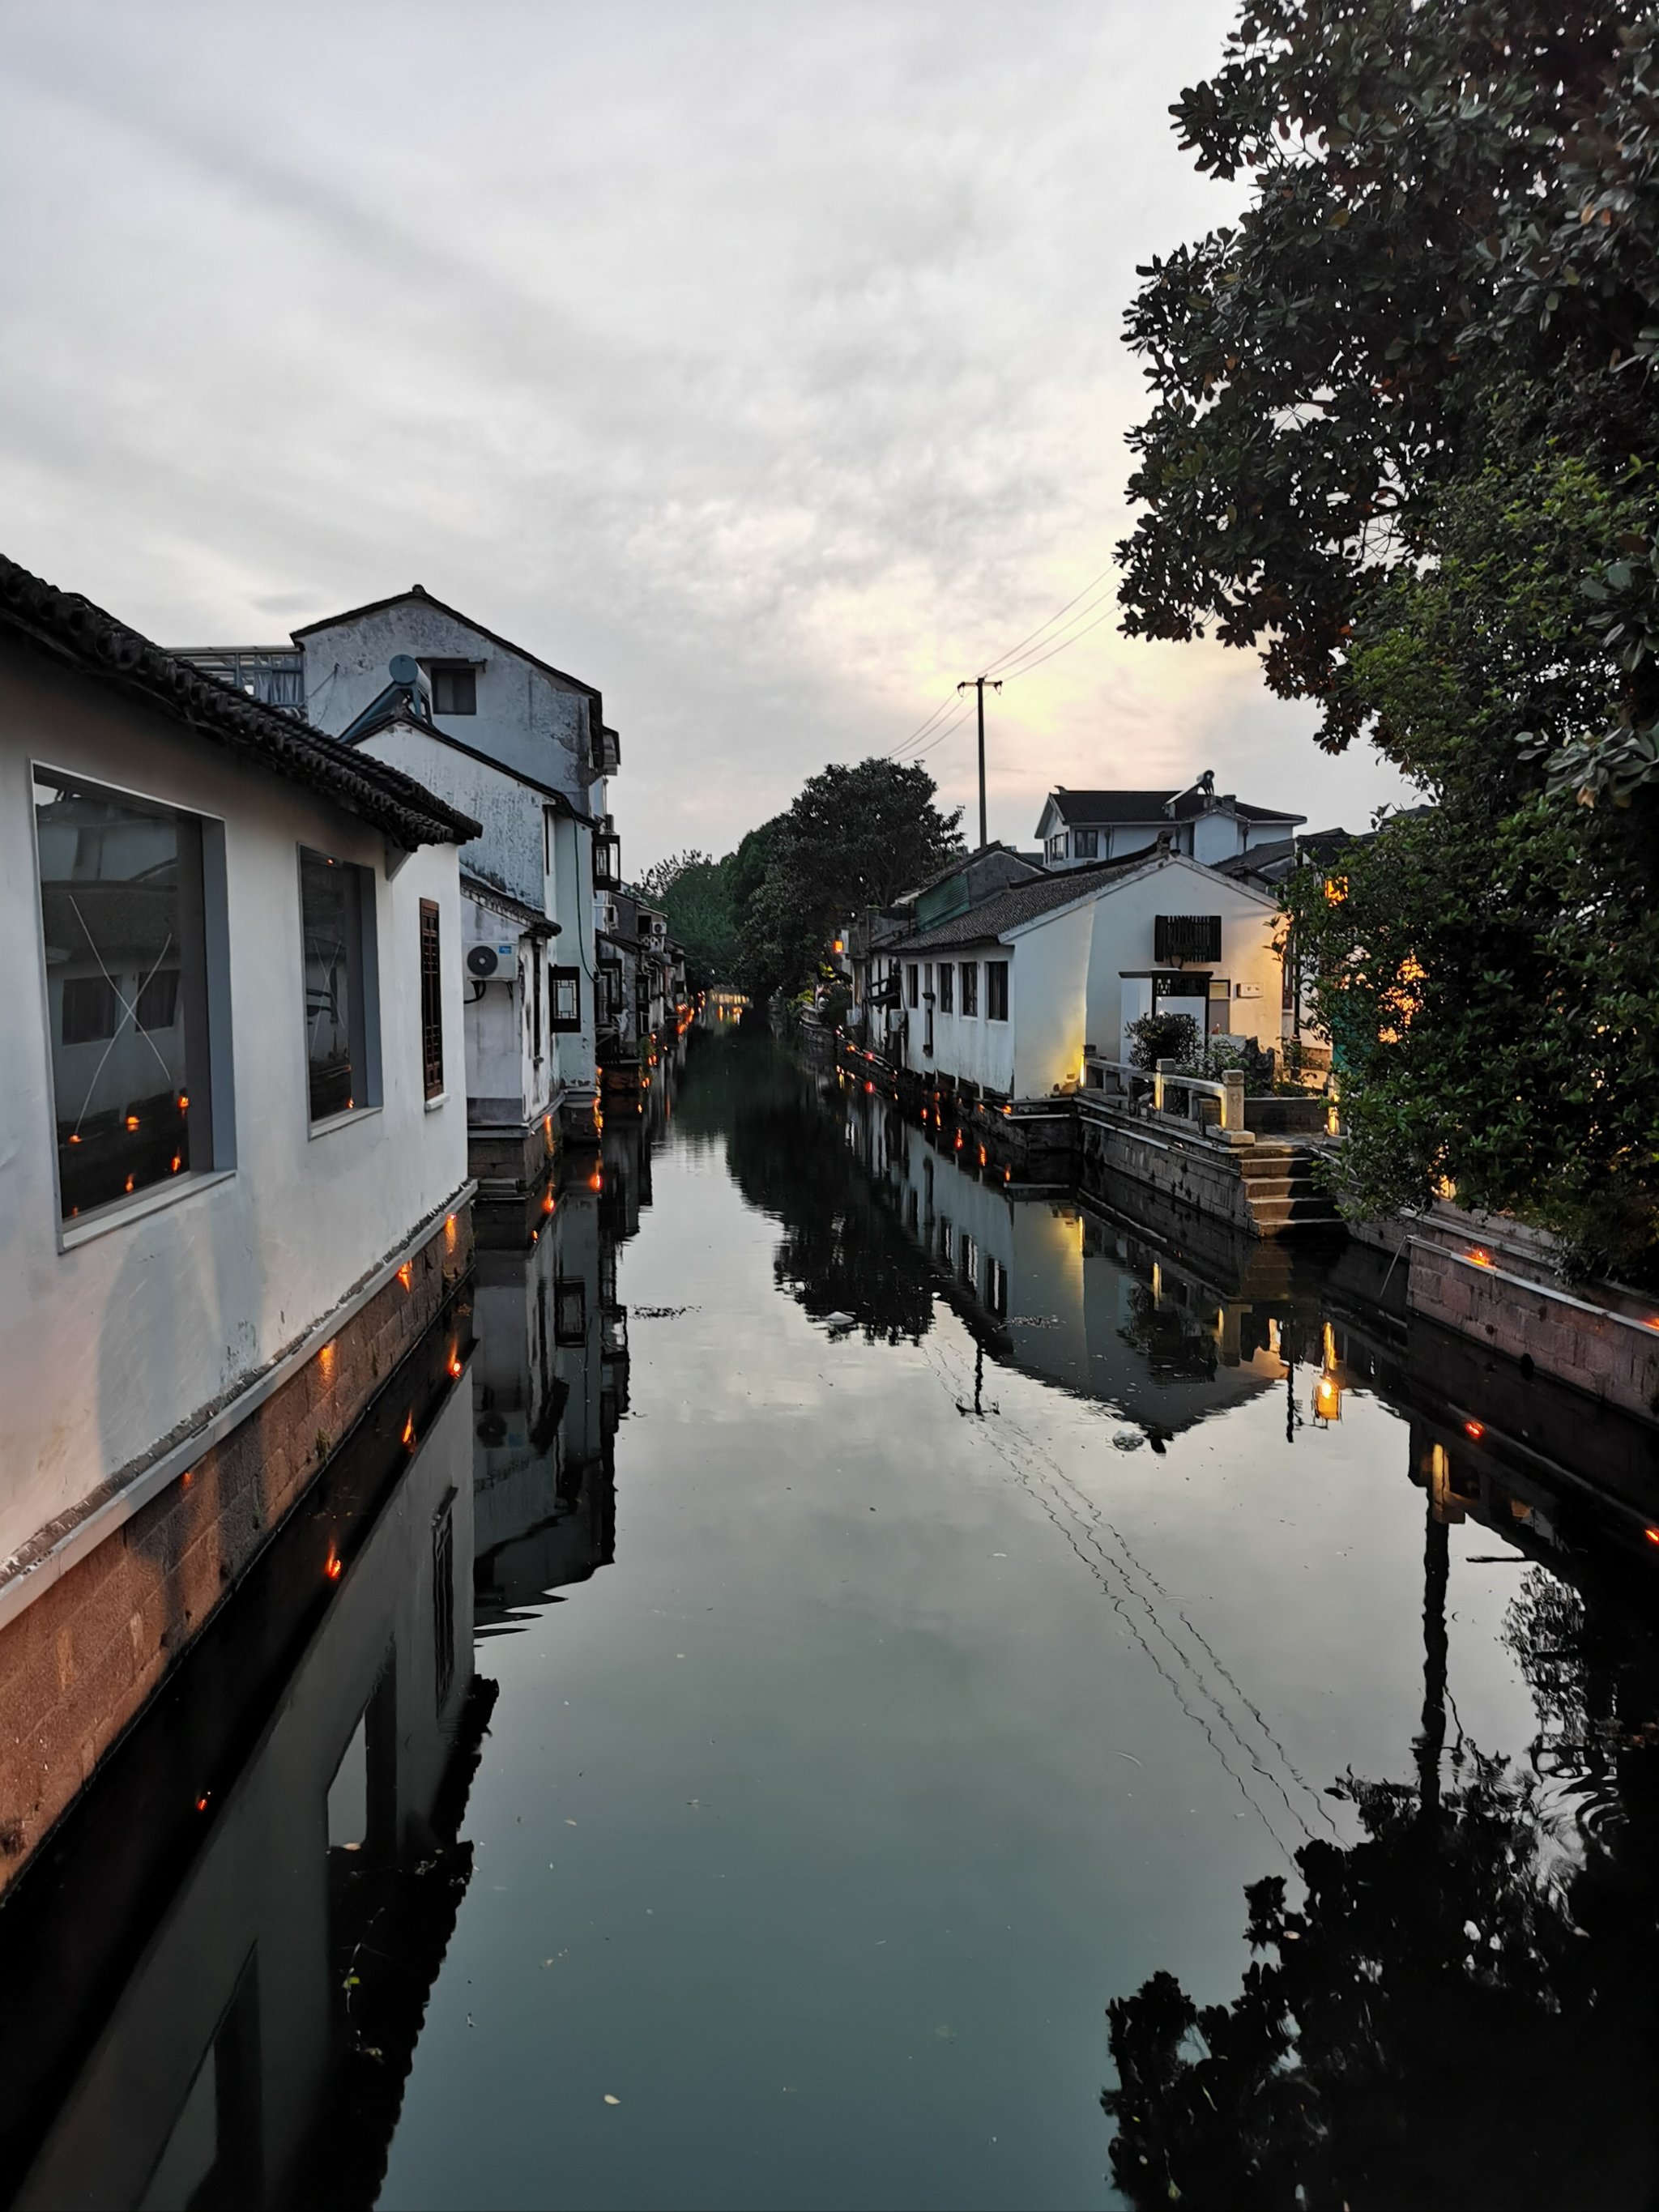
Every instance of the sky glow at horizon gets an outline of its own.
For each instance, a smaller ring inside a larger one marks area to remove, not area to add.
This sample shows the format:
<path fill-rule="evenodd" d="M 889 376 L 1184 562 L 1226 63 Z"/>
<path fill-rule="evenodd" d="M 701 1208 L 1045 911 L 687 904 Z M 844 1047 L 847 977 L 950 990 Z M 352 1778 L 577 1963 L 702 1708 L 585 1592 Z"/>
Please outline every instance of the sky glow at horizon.
<path fill-rule="evenodd" d="M 1124 433 L 1146 400 L 1119 333 L 1136 265 L 1228 217 L 1230 194 L 1195 176 L 1170 129 L 1169 102 L 1216 62 L 1232 9 L 1202 0 L 1153 14 L 1137 5 L 696 5 L 216 8 L 167 1 L 138 10 L 69 5 L 10 16 L 0 156 L 13 222 L 0 340 L 10 403 L 0 428 L 9 554 L 170 645 L 252 644 L 415 582 L 600 688 L 624 750 L 613 794 L 629 872 L 686 844 L 723 852 L 823 765 L 895 747 L 970 678 L 1106 570 L 1127 523 Z M 1333 762 L 1310 743 L 1311 715 L 1268 697 L 1253 655 L 1126 641 L 1111 617 L 988 702 L 991 834 L 1028 846 L 1049 785 L 1183 785 L 1212 767 L 1220 790 L 1351 827 L 1410 793 L 1368 753 Z M 974 827 L 972 701 L 924 761 Z"/>

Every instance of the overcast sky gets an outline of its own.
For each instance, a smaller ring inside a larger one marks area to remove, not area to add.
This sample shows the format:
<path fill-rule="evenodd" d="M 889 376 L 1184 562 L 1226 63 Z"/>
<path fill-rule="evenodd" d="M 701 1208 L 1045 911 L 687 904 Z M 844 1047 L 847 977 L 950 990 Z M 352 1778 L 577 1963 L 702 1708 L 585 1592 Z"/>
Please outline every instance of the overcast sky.
<path fill-rule="evenodd" d="M 969 677 L 1107 572 L 1126 523 L 1124 429 L 1145 410 L 1144 386 L 1118 335 L 1138 263 L 1225 217 L 1229 200 L 1177 151 L 1168 104 L 1215 62 L 1231 5 L 1153 0 L 766 0 L 766 4 L 498 4 L 64 5 L 6 6 L 0 120 L 8 277 L 0 309 L 4 550 L 168 644 L 252 643 L 415 581 L 602 690 L 624 749 L 613 796 L 630 870 L 686 843 L 724 851 L 823 764 L 895 747 Z M 1269 698 L 1250 656 L 1127 641 L 1089 593 L 1071 647 L 1012 683 L 989 711 L 991 834 L 1028 843 L 1050 784 L 1183 783 L 1206 766 L 1240 796 L 1356 827 L 1400 786 L 1369 756 L 1330 763 L 1310 742 L 1310 717 Z M 949 804 L 974 802 L 970 719 L 925 754 Z"/>

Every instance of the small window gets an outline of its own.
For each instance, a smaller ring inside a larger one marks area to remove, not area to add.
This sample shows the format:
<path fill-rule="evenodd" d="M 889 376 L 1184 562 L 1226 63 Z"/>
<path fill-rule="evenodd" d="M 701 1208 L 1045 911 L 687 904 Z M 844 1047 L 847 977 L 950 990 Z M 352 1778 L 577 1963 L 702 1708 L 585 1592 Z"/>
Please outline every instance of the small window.
<path fill-rule="evenodd" d="M 918 1006 L 920 988 L 918 964 L 910 962 L 908 965 L 907 976 L 907 988 L 908 1004 L 912 1010 Z"/>
<path fill-rule="evenodd" d="M 439 665 L 431 669 L 434 714 L 439 715 L 475 715 L 477 712 L 477 667 L 467 664 Z"/>
<path fill-rule="evenodd" d="M 954 963 L 945 963 L 940 965 L 939 971 L 939 1009 L 941 1013 L 949 1014 L 953 1011 Z"/>
<path fill-rule="evenodd" d="M 422 899 L 419 908 L 420 986 L 424 1094 L 428 1100 L 441 1095 L 444 1089 L 441 971 L 440 949 L 440 910 L 436 902 Z"/>
<path fill-rule="evenodd" d="M 987 1016 L 989 1020 L 1006 1021 L 1008 1018 L 1008 983 L 1009 964 L 1006 961 L 989 961 L 986 966 Z"/>
<path fill-rule="evenodd" d="M 576 968 L 550 968 L 549 974 L 550 1029 L 553 1032 L 578 1032 L 581 1025 L 580 1006 L 580 971 Z"/>
<path fill-rule="evenodd" d="M 556 1344 L 565 1346 L 580 1346 L 584 1343 L 586 1331 L 586 1287 L 582 1278 L 560 1278 L 556 1285 L 555 1307 L 555 1339 Z"/>
<path fill-rule="evenodd" d="M 619 961 L 607 960 L 599 963 L 604 988 L 605 1012 L 609 1018 L 620 1018 L 623 1004 L 623 985 L 621 964 Z"/>
<path fill-rule="evenodd" d="M 961 965 L 961 1012 L 965 1017 L 976 1018 L 979 1010 L 979 964 L 975 962 L 963 962 Z"/>
<path fill-rule="evenodd" d="M 1194 915 L 1159 915 L 1154 919 L 1154 959 L 1159 963 L 1205 963 L 1219 961 L 1221 955 L 1221 916 Z"/>
<path fill-rule="evenodd" d="M 214 1164 L 209 1091 L 208 952 L 203 821 L 198 817 L 41 769 L 33 780 L 61 1218 L 67 1220 Z"/>
<path fill-rule="evenodd" d="M 378 1103 L 374 1055 L 376 1039 L 371 997 L 375 983 L 373 950 L 374 878 L 366 869 L 303 848 L 300 858 L 306 1033 L 310 1118 L 314 1124 Z"/>
<path fill-rule="evenodd" d="M 978 1262 L 978 1248 L 975 1239 L 964 1232 L 960 1239 L 958 1260 L 959 1278 L 963 1286 L 972 1291 L 977 1290 Z"/>
<path fill-rule="evenodd" d="M 1052 861 L 1062 860 L 1066 855 L 1066 838 L 1063 833 L 1050 837 L 1048 845 L 1048 857 Z"/>
<path fill-rule="evenodd" d="M 924 986 L 924 996 L 931 1001 L 934 996 L 934 963 L 927 963 L 925 966 Z"/>
<path fill-rule="evenodd" d="M 1093 860 L 1098 857 L 1099 839 L 1097 831 L 1093 830 L 1079 830 L 1073 833 L 1073 857 L 1080 860 Z"/>

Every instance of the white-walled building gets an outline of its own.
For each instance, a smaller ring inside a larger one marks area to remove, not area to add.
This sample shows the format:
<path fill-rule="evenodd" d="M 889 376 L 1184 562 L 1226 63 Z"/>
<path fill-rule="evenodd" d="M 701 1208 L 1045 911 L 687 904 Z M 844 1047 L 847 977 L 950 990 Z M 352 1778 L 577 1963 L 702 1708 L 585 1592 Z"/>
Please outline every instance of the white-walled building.
<path fill-rule="evenodd" d="M 474 1169 L 486 1193 L 505 1195 L 532 1185 L 545 1170 L 556 1133 L 593 1139 L 601 981 L 596 963 L 594 887 L 613 880 L 617 848 L 607 811 L 607 778 L 620 763 L 617 734 L 605 725 L 600 692 L 416 587 L 296 630 L 290 656 L 274 647 L 191 656 L 255 693 L 287 698 L 297 687 L 313 721 L 358 749 L 398 766 L 473 815 L 483 827 L 461 855 L 465 906 L 467 1098 Z"/>
<path fill-rule="evenodd" d="M 1201 1036 L 1231 1033 L 1276 1047 L 1280 1036 L 1281 969 L 1274 942 L 1277 908 L 1272 896 L 1175 853 L 1154 852 L 1021 884 L 886 950 L 890 979 L 896 977 L 904 1068 L 927 1082 L 940 1079 L 1004 1100 L 1046 1097 L 1079 1081 L 1087 1046 L 1112 1060 L 1125 1057 L 1124 1024 L 1158 1006 L 1194 1011 Z"/>
<path fill-rule="evenodd" d="M 455 1292 L 470 1249 L 457 852 L 478 823 L 402 773 L 200 674 L 81 599 L 0 561 L 0 883 L 15 951 L 0 1011 L 7 1075 L 7 1140 L 0 1153 L 0 1317 L 17 1387 L 0 1395 L 0 1677 L 40 1661 L 45 1715 L 23 1764 L 0 1746 L 0 1881 L 58 1813 L 398 1359 Z"/>
<path fill-rule="evenodd" d="M 1206 771 L 1188 789 L 1072 789 L 1057 786 L 1046 799 L 1036 832 L 1046 867 L 1072 868 L 1133 854 L 1164 836 L 1173 849 L 1212 866 L 1249 850 L 1285 839 L 1306 817 L 1214 793 L 1212 772 Z"/>

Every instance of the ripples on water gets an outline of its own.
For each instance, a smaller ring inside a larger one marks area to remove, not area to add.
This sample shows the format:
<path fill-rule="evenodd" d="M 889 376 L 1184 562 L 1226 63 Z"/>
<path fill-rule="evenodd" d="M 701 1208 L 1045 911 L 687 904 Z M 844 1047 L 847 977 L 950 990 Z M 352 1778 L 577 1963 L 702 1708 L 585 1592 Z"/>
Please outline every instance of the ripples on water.
<path fill-rule="evenodd" d="M 992 1159 L 749 1038 L 696 1038 L 687 1069 L 661 1068 L 644 1118 L 525 1213 L 481 1216 L 469 1369 L 457 1389 L 416 1360 L 0 1912 L 0 2193 L 20 2204 L 1498 2205 L 1653 2201 L 1659 1691 L 1645 1515 L 1656 1469 L 1650 1434 L 1405 1322 L 1395 1283 L 1358 1248 L 1311 1256 L 1137 1212 L 1133 1194 L 1022 1190 Z M 404 1399 L 423 1391 L 419 1452 L 402 1449 Z"/>

